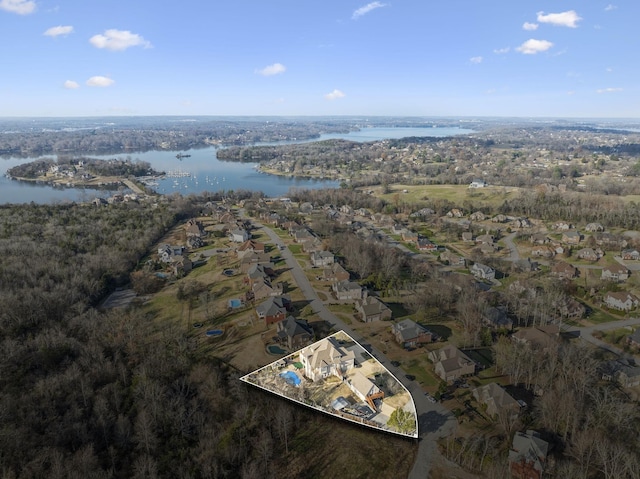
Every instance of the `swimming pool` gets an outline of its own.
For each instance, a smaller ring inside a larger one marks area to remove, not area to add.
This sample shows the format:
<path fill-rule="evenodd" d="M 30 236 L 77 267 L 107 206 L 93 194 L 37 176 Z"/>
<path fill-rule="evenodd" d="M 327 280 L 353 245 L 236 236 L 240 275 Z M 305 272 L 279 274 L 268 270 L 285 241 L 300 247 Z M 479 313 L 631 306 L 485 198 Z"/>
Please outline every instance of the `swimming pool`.
<path fill-rule="evenodd" d="M 230 299 L 228 302 L 228 307 L 231 308 L 238 308 L 242 306 L 242 300 L 240 299 Z"/>
<path fill-rule="evenodd" d="M 299 378 L 297 374 L 291 371 L 285 371 L 287 372 L 280 373 L 280 377 L 281 377 L 289 384 L 296 387 L 301 383 L 301 379 Z"/>
<path fill-rule="evenodd" d="M 214 330 L 209 330 L 205 332 L 206 336 L 210 337 L 214 337 L 221 336 L 223 333 L 223 331 L 218 329 Z"/>
<path fill-rule="evenodd" d="M 268 345 L 267 348 L 268 352 L 272 354 L 279 355 L 284 354 L 287 352 L 284 350 L 276 345 Z"/>

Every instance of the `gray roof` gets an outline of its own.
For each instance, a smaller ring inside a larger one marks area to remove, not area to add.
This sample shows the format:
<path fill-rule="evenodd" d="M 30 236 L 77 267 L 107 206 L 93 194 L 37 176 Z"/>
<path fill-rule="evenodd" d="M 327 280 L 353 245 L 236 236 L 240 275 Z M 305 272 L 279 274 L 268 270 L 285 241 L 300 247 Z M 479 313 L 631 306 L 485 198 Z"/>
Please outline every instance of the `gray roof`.
<path fill-rule="evenodd" d="M 422 334 L 430 332 L 427 329 L 411 320 L 412 319 L 406 319 L 399 322 L 394 325 L 394 330 L 399 334 L 403 341 L 409 341 L 418 337 Z"/>

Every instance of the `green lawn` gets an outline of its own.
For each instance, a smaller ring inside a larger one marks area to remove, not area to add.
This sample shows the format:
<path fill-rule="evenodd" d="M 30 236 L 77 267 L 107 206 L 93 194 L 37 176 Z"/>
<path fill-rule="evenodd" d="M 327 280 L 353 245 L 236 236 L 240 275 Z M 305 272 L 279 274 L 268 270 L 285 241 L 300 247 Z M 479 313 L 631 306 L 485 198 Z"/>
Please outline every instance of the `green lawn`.
<path fill-rule="evenodd" d="M 302 245 L 298 244 L 292 244 L 288 246 L 288 249 L 294 254 L 301 254 L 303 250 L 302 249 Z"/>
<path fill-rule="evenodd" d="M 440 379 L 432 372 L 432 368 L 428 362 L 414 359 L 405 364 L 402 365 L 402 368 L 407 374 L 415 376 L 417 381 L 424 387 L 431 388 L 437 388 L 440 383 Z"/>

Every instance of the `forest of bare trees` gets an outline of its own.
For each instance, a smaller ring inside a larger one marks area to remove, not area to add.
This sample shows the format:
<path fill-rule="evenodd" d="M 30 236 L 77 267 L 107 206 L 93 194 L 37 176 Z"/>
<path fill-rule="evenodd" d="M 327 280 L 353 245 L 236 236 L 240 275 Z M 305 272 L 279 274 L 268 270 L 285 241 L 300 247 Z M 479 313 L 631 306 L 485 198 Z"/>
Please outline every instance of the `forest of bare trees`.
<path fill-rule="evenodd" d="M 129 273 L 143 259 L 153 244 L 178 222 L 203 208 L 207 198 L 174 196 L 155 206 L 132 203 L 102 207 L 87 205 L 26 205 L 0 206 L 0 470 L 5 478 L 75 478 L 100 477 L 269 478 L 321 477 L 338 476 L 348 461 L 361 461 L 360 470 L 390 478 L 411 467 L 414 450 L 411 442 L 384 436 L 384 447 L 371 439 L 371 433 L 298 408 L 278 398 L 250 388 L 236 379 L 241 375 L 177 322 L 157 323 L 153 313 L 135 309 L 102 312 L 95 307 L 105 295 L 128 282 Z M 335 447 L 348 436 L 349 447 Z M 312 447 L 318 456 L 308 454 Z"/>

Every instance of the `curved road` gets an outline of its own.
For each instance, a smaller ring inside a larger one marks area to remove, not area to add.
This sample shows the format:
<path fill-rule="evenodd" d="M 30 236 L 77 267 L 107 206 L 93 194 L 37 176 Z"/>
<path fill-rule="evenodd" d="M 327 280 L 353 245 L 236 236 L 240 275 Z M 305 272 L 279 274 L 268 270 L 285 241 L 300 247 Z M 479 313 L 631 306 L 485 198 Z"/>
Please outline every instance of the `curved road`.
<path fill-rule="evenodd" d="M 582 327 L 572 326 L 563 328 L 564 332 L 574 333 L 577 332 L 582 339 L 601 348 L 623 357 L 629 356 L 628 353 L 617 347 L 593 337 L 592 333 L 595 331 L 603 331 L 615 329 L 620 329 L 629 326 L 640 325 L 640 318 L 631 318 L 624 320 L 616 321 L 599 324 L 587 327 Z"/>
<path fill-rule="evenodd" d="M 298 286 L 310 304 L 314 313 L 318 315 L 321 319 L 333 325 L 338 330 L 342 329 L 362 345 L 400 381 L 405 385 L 412 395 L 415 404 L 419 426 L 419 438 L 420 442 L 415 464 L 408 479 L 421 479 L 427 477 L 436 451 L 436 440 L 452 433 L 457 424 L 455 417 L 448 410 L 438 403 L 432 403 L 428 400 L 419 384 L 405 379 L 404 373 L 400 368 L 393 366 L 381 352 L 372 347 L 367 340 L 328 310 L 315 291 L 303 270 L 289 249 L 281 249 L 281 255 L 285 260 Z M 271 241 L 279 247 L 284 246 L 284 242 L 272 229 L 252 220 L 255 227 L 260 228 L 268 235 Z"/>

